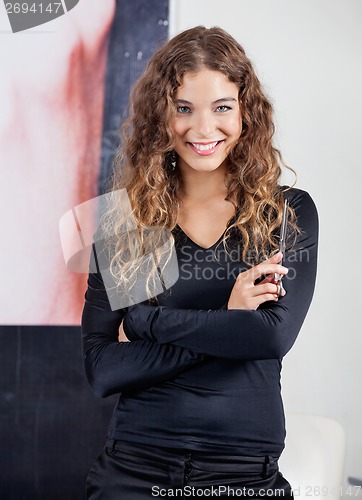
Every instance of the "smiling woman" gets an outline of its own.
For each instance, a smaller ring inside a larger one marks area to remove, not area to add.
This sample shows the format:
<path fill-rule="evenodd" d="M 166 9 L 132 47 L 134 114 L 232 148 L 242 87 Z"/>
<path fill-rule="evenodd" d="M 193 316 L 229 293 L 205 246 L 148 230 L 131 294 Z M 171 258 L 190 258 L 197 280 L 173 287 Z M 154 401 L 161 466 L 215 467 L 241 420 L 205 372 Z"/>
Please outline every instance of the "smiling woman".
<path fill-rule="evenodd" d="M 120 392 L 103 452 L 94 463 L 87 477 L 88 499 L 150 499 L 154 487 L 175 496 L 191 487 L 198 489 L 197 496 L 208 495 L 212 486 L 223 496 L 238 496 L 247 487 L 251 498 L 262 498 L 267 488 L 269 498 L 293 497 L 290 485 L 279 471 L 278 460 L 284 446 L 285 428 L 280 386 L 281 360 L 294 344 L 312 299 L 316 273 L 318 237 L 318 215 L 312 199 L 306 191 L 279 185 L 283 164 L 281 154 L 272 144 L 274 129 L 271 106 L 242 47 L 221 28 L 196 27 L 179 34 L 156 52 L 133 90 L 129 118 L 125 125 L 123 143 L 115 162 L 113 190 L 126 189 L 131 207 L 131 216 L 118 217 L 118 207 L 113 207 L 101 220 L 102 235 L 109 235 L 110 268 L 115 280 L 129 299 L 129 307 L 111 311 L 101 273 L 90 273 L 82 320 L 84 358 L 87 377 L 96 394 L 103 397 Z M 132 289 L 136 284 L 150 228 L 169 228 L 173 237 L 170 245 L 159 257 L 145 285 L 148 299 L 137 305 L 132 300 Z M 161 277 L 175 248 L 180 278 L 170 287 L 164 279 L 164 292 L 152 296 L 151 275 Z M 277 251 L 285 198 L 289 201 L 288 237 L 285 255 Z M 128 219 L 137 224 L 138 232 L 120 233 Z M 284 277 L 285 288 L 274 282 L 274 272 Z M 224 248 L 222 258 L 218 249 L 222 244 Z"/>

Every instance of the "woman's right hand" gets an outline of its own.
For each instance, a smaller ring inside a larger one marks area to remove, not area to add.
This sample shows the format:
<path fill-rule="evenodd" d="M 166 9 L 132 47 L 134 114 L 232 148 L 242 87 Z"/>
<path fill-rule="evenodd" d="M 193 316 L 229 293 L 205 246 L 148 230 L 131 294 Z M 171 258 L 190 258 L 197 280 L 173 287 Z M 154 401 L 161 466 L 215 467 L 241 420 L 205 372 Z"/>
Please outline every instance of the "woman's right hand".
<path fill-rule="evenodd" d="M 129 342 L 129 340 L 126 335 L 123 328 L 123 319 L 119 328 L 118 342 Z"/>
<path fill-rule="evenodd" d="M 232 309 L 255 310 L 263 303 L 267 301 L 278 301 L 279 285 L 275 284 L 274 279 L 274 272 L 283 276 L 289 272 L 287 268 L 279 264 L 283 256 L 280 251 L 276 254 L 250 269 L 239 274 L 233 288 L 227 305 L 227 309 Z M 255 280 L 266 274 L 266 278 L 259 283 L 255 285 Z M 280 294 L 284 296 L 286 292 L 283 287 Z"/>

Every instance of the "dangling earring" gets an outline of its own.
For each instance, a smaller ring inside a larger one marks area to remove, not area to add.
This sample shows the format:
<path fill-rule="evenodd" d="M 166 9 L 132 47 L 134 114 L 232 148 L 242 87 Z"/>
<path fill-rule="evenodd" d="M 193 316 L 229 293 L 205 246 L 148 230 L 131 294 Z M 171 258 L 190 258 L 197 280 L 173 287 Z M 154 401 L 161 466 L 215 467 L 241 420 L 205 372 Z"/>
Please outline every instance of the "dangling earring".
<path fill-rule="evenodd" d="M 168 164 L 171 171 L 175 171 L 176 169 L 176 164 L 177 160 L 175 151 L 173 149 L 172 151 L 168 153 Z"/>

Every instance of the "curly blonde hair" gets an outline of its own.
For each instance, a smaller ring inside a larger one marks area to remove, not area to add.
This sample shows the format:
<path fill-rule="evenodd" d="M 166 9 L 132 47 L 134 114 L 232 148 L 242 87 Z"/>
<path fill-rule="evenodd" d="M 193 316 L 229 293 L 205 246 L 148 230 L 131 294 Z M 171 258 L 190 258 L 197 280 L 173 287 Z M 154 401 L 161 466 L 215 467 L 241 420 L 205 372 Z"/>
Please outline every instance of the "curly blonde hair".
<path fill-rule="evenodd" d="M 169 168 L 169 158 L 176 141 L 171 125 L 176 112 L 174 96 L 186 73 L 194 73 L 204 68 L 221 72 L 239 87 L 239 102 L 243 124 L 240 139 L 230 152 L 228 169 L 226 174 L 227 200 L 237 200 L 235 208 L 237 216 L 233 224 L 228 226 L 222 241 L 225 245 L 233 229 L 237 227 L 243 244 L 243 261 L 249 265 L 254 265 L 278 250 L 278 231 L 281 223 L 284 201 L 283 191 L 291 188 L 286 186 L 282 189 L 279 183 L 283 166 L 296 173 L 285 164 L 279 150 L 273 146 L 274 125 L 272 105 L 263 92 L 252 65 L 244 50 L 234 38 L 219 27 L 207 28 L 198 26 L 180 33 L 158 49 L 149 62 L 144 72 L 132 89 L 128 118 L 123 125 L 123 140 L 116 153 L 110 188 L 113 193 L 125 189 L 129 198 L 131 215 L 127 219 L 120 209 L 117 198 L 102 220 L 103 231 L 108 235 L 108 241 L 113 243 L 110 267 L 117 286 L 122 286 L 125 293 L 129 294 L 137 279 L 142 255 L 150 250 L 157 255 L 153 273 L 147 275 L 147 295 L 149 299 L 155 295 L 155 273 L 167 265 L 172 254 L 172 239 L 167 239 L 162 231 L 152 231 L 152 228 L 166 228 L 170 231 L 175 228 L 184 191 L 182 179 L 178 172 Z M 298 231 L 294 210 L 289 207 L 289 226 L 295 236 Z"/>

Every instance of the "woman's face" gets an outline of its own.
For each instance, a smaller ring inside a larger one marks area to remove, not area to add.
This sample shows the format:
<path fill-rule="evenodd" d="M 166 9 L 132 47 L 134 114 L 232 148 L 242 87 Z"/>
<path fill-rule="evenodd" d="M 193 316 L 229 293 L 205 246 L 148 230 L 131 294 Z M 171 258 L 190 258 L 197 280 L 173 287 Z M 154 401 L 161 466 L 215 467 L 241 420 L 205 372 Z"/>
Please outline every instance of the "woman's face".
<path fill-rule="evenodd" d="M 172 126 L 177 138 L 175 150 L 179 157 L 178 165 L 181 171 L 192 169 L 198 171 L 213 171 L 224 163 L 232 146 L 239 139 L 242 129 L 242 120 L 238 98 L 239 89 L 234 83 L 230 82 L 223 73 L 207 69 L 203 69 L 195 73 L 186 73 L 181 86 L 177 89 L 174 101 L 176 108 L 176 117 L 173 122 Z"/>

